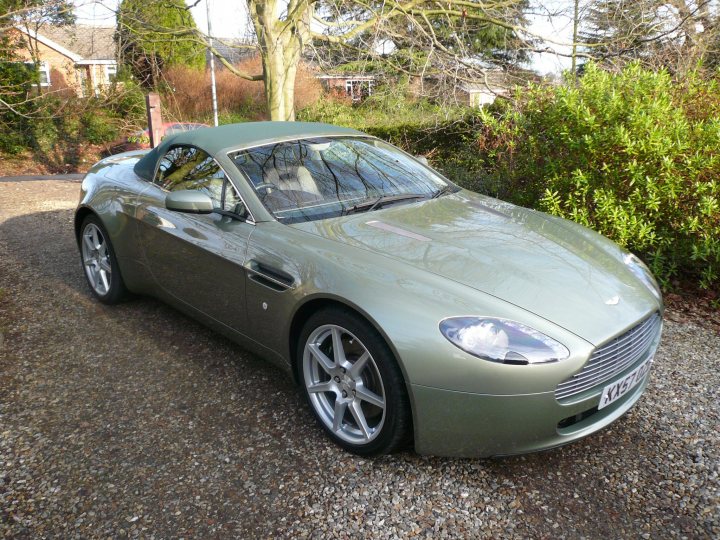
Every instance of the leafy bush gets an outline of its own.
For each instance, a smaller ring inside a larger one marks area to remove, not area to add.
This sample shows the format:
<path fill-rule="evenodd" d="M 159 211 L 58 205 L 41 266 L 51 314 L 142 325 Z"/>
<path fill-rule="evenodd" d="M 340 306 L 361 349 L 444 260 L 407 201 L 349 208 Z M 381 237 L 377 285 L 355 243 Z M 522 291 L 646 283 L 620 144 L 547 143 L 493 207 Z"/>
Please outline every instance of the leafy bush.
<path fill-rule="evenodd" d="M 515 104 L 480 113 L 484 124 L 478 136 L 479 148 L 494 165 L 486 171 L 489 180 L 497 186 L 501 197 L 579 222 L 593 228 L 624 246 L 643 255 L 663 283 L 675 276 L 696 278 L 703 289 L 716 286 L 720 279 L 720 94 L 717 80 L 703 80 L 697 73 L 676 84 L 666 72 L 645 71 L 637 64 L 628 66 L 619 74 L 606 73 L 590 63 L 579 83 L 556 87 L 533 87 L 517 98 Z"/>
<path fill-rule="evenodd" d="M 110 89 L 97 97 L 80 98 L 73 95 L 39 94 L 33 88 L 28 94 L 31 99 L 27 99 L 18 110 L 22 115 L 9 111 L 0 111 L 0 142 L 0 156 L 18 154 L 30 157 L 47 170 L 64 171 L 77 169 L 85 161 L 85 154 L 102 151 L 90 145 L 103 145 L 118 139 L 121 127 L 125 129 L 135 129 L 140 125 L 144 125 L 144 96 L 136 85 L 124 84 Z"/>
<path fill-rule="evenodd" d="M 118 138 L 119 132 L 116 122 L 109 114 L 100 110 L 93 110 L 85 113 L 80 117 L 81 129 L 81 134 L 84 140 L 92 144 L 101 144 L 112 141 Z"/>
<path fill-rule="evenodd" d="M 9 154 L 17 154 L 23 151 L 28 144 L 28 138 L 27 131 L 29 122 L 27 117 L 34 111 L 33 103 L 27 100 L 28 96 L 32 90 L 32 84 L 38 81 L 37 71 L 30 68 L 24 63 L 16 61 L 3 61 L 0 55 L 0 92 L 2 92 L 2 99 L 9 105 L 0 107 L 0 151 Z"/>
<path fill-rule="evenodd" d="M 115 82 L 110 89 L 108 96 L 108 108 L 115 116 L 133 121 L 141 121 L 145 123 L 146 108 L 145 103 L 145 93 L 137 82 L 132 78 L 127 70 L 121 69 Z"/>

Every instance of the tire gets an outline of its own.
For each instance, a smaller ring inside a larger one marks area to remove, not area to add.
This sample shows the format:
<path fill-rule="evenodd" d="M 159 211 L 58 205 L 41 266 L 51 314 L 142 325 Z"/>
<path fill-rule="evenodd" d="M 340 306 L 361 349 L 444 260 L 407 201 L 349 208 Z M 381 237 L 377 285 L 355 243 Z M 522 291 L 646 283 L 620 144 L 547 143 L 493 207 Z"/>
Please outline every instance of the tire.
<path fill-rule="evenodd" d="M 83 220 L 80 230 L 80 235 L 78 239 L 82 267 L 89 286 L 94 296 L 104 304 L 115 304 L 121 301 L 126 295 L 127 291 L 121 276 L 114 250 L 104 227 L 97 216 L 89 215 Z"/>
<path fill-rule="evenodd" d="M 333 441 L 348 451 L 363 456 L 377 456 L 400 450 L 410 442 L 412 433 L 411 415 L 405 382 L 396 360 L 383 338 L 362 318 L 350 311 L 339 308 L 328 308 L 313 314 L 304 325 L 298 341 L 297 360 L 298 378 L 307 401 L 317 420 Z M 336 354 L 336 343 L 341 343 L 342 354 Z"/>

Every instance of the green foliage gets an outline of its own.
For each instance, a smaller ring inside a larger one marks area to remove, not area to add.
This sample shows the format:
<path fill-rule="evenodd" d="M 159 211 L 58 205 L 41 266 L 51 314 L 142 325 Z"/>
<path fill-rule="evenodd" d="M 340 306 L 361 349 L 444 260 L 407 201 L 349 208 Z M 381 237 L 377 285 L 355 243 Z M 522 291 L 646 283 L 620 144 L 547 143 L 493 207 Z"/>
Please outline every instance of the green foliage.
<path fill-rule="evenodd" d="M 26 117 L 34 111 L 34 104 L 27 100 L 33 85 L 37 80 L 37 71 L 30 68 L 25 63 L 13 61 L 5 62 L 0 61 L 0 78 L 2 89 L 0 97 L 4 103 L 0 107 L 0 152 L 15 154 L 21 152 L 28 142 L 25 133 L 29 123 Z"/>
<path fill-rule="evenodd" d="M 18 32 L 6 31 L 16 25 L 38 26 L 42 24 L 62 25 L 74 23 L 73 3 L 66 0 L 0 0 L 0 153 L 14 155 L 22 152 L 34 144 L 33 137 L 33 117 L 39 114 L 41 103 L 36 97 L 35 85 L 39 82 L 39 70 L 24 63 L 17 52 L 23 45 Z"/>
<path fill-rule="evenodd" d="M 554 88 L 534 87 L 518 97 L 515 105 L 481 113 L 484 125 L 479 135 L 479 147 L 494 166 L 486 172 L 494 185 L 500 186 L 499 195 L 520 204 L 537 208 L 591 227 L 626 247 L 643 255 L 664 283 L 674 276 L 695 278 L 702 288 L 716 287 L 720 279 L 720 106 L 718 80 L 704 80 L 694 73 L 678 84 L 665 71 L 651 72 L 633 63 L 616 76 L 589 64 L 578 84 Z"/>
<path fill-rule="evenodd" d="M 464 115 L 464 110 L 460 108 L 444 108 L 427 100 L 409 98 L 403 90 L 404 83 L 399 81 L 393 85 L 392 92 L 388 88 L 380 87 L 375 89 L 373 95 L 361 102 L 356 104 L 340 99 L 321 99 L 298 112 L 298 120 L 324 122 L 365 130 L 380 126 L 391 126 L 401 124 L 414 124 L 419 126 L 434 125 L 446 121 L 454 120 Z"/>
<path fill-rule="evenodd" d="M 76 20 L 73 2 L 66 0 L 0 0 L 0 28 L 6 28 L 18 23 L 27 25 L 39 23 L 57 25 L 73 24 Z"/>
<path fill-rule="evenodd" d="M 132 77 L 131 72 L 123 66 L 120 70 L 108 94 L 108 104 L 110 109 L 114 115 L 120 118 L 135 119 L 143 119 L 146 113 L 145 102 L 145 93 L 141 87 Z"/>
<path fill-rule="evenodd" d="M 150 2 L 146 0 L 122 0 L 118 9 L 116 39 L 123 63 L 130 67 L 135 77 L 145 86 L 155 86 L 159 83 L 162 70 L 168 67 L 180 65 L 198 69 L 205 69 L 205 48 L 197 39 L 197 29 L 193 18 L 183 0 L 164 0 L 160 2 Z"/>
<path fill-rule="evenodd" d="M 528 0 L 514 0 L 507 2 L 499 3 L 495 6 L 478 3 L 476 9 L 469 3 L 463 11 L 465 15 L 442 14 L 429 16 L 433 31 L 439 42 L 449 50 L 456 50 L 461 42 L 468 53 L 481 56 L 485 60 L 503 64 L 516 64 L 528 59 L 525 41 L 528 37 L 520 37 L 517 31 L 509 27 L 513 25 L 517 28 L 526 27 L 528 23 L 525 13 L 529 7 Z M 480 19 L 473 18 L 473 14 L 504 22 L 502 25 Z"/>
<path fill-rule="evenodd" d="M 95 110 L 84 113 L 80 118 L 80 130 L 79 135 L 85 140 L 92 144 L 101 144 L 112 141 L 118 138 L 119 134 L 116 119 L 112 118 L 108 112 L 99 110 Z"/>
<path fill-rule="evenodd" d="M 442 49 L 451 55 L 470 56 L 494 63 L 515 64 L 527 60 L 527 36 L 521 36 L 518 30 L 528 25 L 526 14 L 530 5 L 529 0 L 509 0 L 502 2 L 418 3 L 413 5 L 412 15 L 397 17 L 388 15 L 397 11 L 397 4 L 378 1 L 336 6 L 340 13 L 349 19 L 363 19 L 368 9 L 375 14 L 382 13 L 386 15 L 378 35 L 378 27 L 373 26 L 350 44 L 364 49 L 379 37 L 389 37 L 396 48 L 392 56 L 392 63 L 414 71 L 426 70 L 428 66 L 425 61 L 431 49 Z"/>
<path fill-rule="evenodd" d="M 33 156 L 36 161 L 51 169 L 62 170 L 68 167 L 77 167 L 88 145 L 100 145 L 120 140 L 120 128 L 144 125 L 144 98 L 138 87 L 121 85 L 96 98 L 79 98 L 68 96 L 61 97 L 51 94 L 43 95 L 31 94 L 31 100 L 20 105 L 18 112 L 22 110 L 24 115 L 0 109 L 0 126 L 6 117 L 5 129 L 0 130 L 0 156 L 26 153 Z"/>
<path fill-rule="evenodd" d="M 243 112 L 223 112 L 219 114 L 218 121 L 220 125 L 249 122 L 254 120 L 250 117 Z M 211 116 L 204 120 L 208 125 L 212 125 L 213 120 Z"/>

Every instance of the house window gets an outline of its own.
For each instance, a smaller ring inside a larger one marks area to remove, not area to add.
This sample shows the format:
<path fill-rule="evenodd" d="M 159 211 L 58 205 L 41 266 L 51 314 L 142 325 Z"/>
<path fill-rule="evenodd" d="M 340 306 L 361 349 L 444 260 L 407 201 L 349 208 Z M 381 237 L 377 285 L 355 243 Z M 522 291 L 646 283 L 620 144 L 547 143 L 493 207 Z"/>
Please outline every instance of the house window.
<path fill-rule="evenodd" d="M 115 82 L 117 75 L 117 65 L 106 65 L 104 68 L 105 76 L 105 80 L 106 84 L 111 84 Z"/>
<path fill-rule="evenodd" d="M 89 77 L 88 72 L 86 66 L 80 66 L 76 68 L 76 75 L 81 97 L 86 97 L 92 94 L 90 87 Z"/>
<path fill-rule="evenodd" d="M 25 62 L 27 65 L 36 67 L 39 75 L 39 85 L 43 87 L 47 87 L 51 85 L 50 68 L 47 62 L 43 62 L 36 64 L 33 62 Z"/>
<path fill-rule="evenodd" d="M 351 97 L 353 101 L 359 101 L 371 95 L 372 93 L 372 85 L 373 81 L 369 80 L 348 79 L 345 83 L 345 88 L 347 95 Z"/>

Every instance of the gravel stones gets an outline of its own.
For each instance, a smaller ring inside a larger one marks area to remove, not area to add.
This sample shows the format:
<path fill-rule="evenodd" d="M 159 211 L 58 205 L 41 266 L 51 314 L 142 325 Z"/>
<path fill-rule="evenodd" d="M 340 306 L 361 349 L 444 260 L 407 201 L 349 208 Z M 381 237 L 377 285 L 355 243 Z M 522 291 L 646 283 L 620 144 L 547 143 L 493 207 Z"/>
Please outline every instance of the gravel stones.
<path fill-rule="evenodd" d="M 109 308 L 93 300 L 83 278 L 72 233 L 72 215 L 79 185 L 68 181 L 0 182 L 0 533 L 6 537 L 129 538 L 205 537 L 378 538 L 538 537 L 569 538 L 629 537 L 720 538 L 720 334 L 699 320 L 668 320 L 646 394 L 631 412 L 609 428 L 573 445 L 540 454 L 492 460 L 459 460 L 419 456 L 410 452 L 369 460 L 348 455 L 326 440 L 291 382 L 281 372 L 161 303 L 143 297 Z"/>

